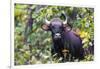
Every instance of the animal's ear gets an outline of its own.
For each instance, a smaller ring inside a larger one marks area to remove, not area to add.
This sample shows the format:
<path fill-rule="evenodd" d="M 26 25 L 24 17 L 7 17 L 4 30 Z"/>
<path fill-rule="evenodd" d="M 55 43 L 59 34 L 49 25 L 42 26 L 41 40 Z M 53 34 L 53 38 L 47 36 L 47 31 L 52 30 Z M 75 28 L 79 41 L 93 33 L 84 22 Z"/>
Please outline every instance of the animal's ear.
<path fill-rule="evenodd" d="M 44 24 L 41 26 L 43 30 L 48 31 L 49 30 L 49 26 L 46 24 Z"/>
<path fill-rule="evenodd" d="M 69 26 L 66 27 L 67 31 L 71 31 L 73 29 Z"/>
<path fill-rule="evenodd" d="M 67 24 L 63 24 L 63 26 L 66 31 L 70 31 L 72 29 L 71 26 L 70 26 Z"/>

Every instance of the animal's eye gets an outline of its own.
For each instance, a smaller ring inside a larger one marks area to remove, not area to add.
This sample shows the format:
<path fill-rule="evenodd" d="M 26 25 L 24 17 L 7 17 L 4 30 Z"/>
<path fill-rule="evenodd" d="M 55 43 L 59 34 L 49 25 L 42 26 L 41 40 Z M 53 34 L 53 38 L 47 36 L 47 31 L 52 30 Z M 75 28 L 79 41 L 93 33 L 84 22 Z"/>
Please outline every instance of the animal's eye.
<path fill-rule="evenodd" d="M 61 25 L 60 28 L 63 28 Z"/>
<path fill-rule="evenodd" d="M 55 28 L 53 25 L 52 28 Z"/>

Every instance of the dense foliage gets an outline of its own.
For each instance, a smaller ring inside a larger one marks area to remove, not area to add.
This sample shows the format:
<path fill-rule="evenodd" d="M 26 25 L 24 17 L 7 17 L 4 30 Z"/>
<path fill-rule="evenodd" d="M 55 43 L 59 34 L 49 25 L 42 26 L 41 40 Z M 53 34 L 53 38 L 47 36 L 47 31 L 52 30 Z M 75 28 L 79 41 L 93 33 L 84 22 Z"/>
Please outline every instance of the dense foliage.
<path fill-rule="evenodd" d="M 68 16 L 72 19 L 69 20 L 69 22 L 73 27 L 73 29 L 78 29 L 76 30 L 75 30 L 80 36 L 82 38 L 83 46 L 86 51 L 85 58 L 83 61 L 89 61 L 93 60 L 93 54 L 89 53 L 88 51 L 88 47 L 92 45 L 93 45 L 94 35 L 94 10 L 93 8 L 75 7 L 56 6 L 36 5 L 33 5 L 19 4 L 15 4 L 14 9 L 14 26 L 14 61 L 15 65 L 32 64 L 36 64 L 41 63 L 45 64 L 46 63 L 59 63 L 60 59 L 56 59 L 56 58 L 52 60 L 51 51 L 52 40 L 51 37 L 51 33 L 43 30 L 42 31 L 41 26 L 44 22 L 45 23 L 44 19 L 47 14 L 48 20 L 56 16 L 58 16 L 63 20 L 65 19 L 61 15 L 62 12 L 66 12 L 67 16 Z M 75 15 L 75 19 L 74 17 Z"/>

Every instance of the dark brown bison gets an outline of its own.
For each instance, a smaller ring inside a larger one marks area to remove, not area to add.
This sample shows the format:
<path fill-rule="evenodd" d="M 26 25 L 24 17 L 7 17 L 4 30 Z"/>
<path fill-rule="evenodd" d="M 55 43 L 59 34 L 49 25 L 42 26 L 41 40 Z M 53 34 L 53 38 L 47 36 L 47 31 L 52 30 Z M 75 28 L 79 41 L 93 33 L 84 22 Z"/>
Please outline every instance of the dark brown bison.
<path fill-rule="evenodd" d="M 55 52 L 57 55 L 57 57 L 62 57 L 63 58 L 62 61 L 66 61 L 65 60 L 69 61 L 73 61 L 75 59 L 79 59 L 79 60 L 83 58 L 83 54 L 82 41 L 80 37 L 73 32 L 71 28 L 67 23 L 67 16 L 65 14 L 66 20 L 64 21 L 63 21 L 59 18 L 54 18 L 49 21 L 48 21 L 46 17 L 45 20 L 46 23 L 42 25 L 42 29 L 46 31 L 50 31 L 52 34 L 53 45 L 51 51 L 51 52 L 54 56 Z"/>

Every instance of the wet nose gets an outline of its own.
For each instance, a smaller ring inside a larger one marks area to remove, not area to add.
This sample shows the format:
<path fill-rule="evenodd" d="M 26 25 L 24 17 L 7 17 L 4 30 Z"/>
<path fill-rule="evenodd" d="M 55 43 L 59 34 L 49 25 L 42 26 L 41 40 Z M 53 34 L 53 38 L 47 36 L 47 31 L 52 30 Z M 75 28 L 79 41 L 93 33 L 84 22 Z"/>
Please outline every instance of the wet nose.
<path fill-rule="evenodd" d="M 55 36 L 60 36 L 61 34 L 60 33 L 56 33 Z"/>
<path fill-rule="evenodd" d="M 56 33 L 54 37 L 56 39 L 61 38 L 61 34 L 60 33 Z"/>

